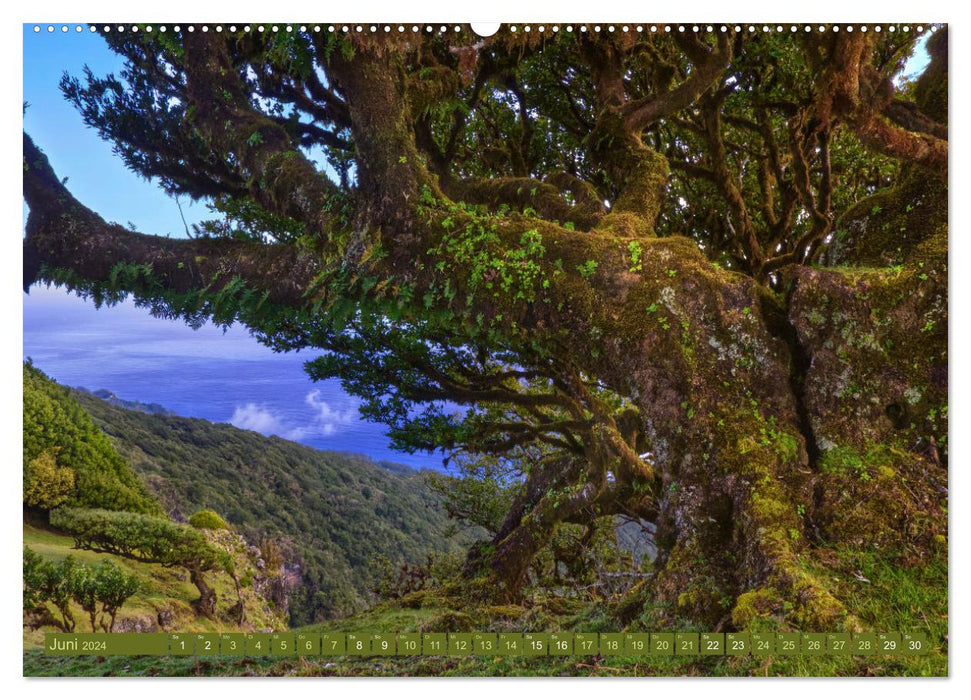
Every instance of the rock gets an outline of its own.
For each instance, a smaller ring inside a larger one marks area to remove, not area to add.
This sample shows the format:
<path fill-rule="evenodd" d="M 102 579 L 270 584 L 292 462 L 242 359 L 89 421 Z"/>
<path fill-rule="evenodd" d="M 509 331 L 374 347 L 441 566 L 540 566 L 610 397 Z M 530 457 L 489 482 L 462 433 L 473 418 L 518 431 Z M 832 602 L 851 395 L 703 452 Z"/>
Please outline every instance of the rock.
<path fill-rule="evenodd" d="M 167 630 L 174 620 L 174 616 L 171 610 L 164 609 L 157 612 L 157 620 L 159 625 L 163 630 Z"/>
<path fill-rule="evenodd" d="M 112 631 L 116 633 L 130 633 L 132 632 L 141 633 L 158 632 L 158 627 L 156 621 L 151 618 L 141 617 L 123 617 L 116 620 Z"/>

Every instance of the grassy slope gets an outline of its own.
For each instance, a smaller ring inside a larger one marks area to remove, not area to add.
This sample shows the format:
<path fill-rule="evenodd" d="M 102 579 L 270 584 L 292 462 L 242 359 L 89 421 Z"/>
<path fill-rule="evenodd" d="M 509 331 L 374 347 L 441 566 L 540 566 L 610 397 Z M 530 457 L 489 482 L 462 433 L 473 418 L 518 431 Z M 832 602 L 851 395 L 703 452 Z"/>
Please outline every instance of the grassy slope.
<path fill-rule="evenodd" d="M 119 612 L 116 626 L 138 621 L 146 627 L 156 623 L 159 610 L 168 610 L 173 614 L 172 630 L 191 632 L 220 631 L 248 631 L 272 627 L 278 629 L 285 628 L 285 622 L 279 617 L 267 612 L 256 598 L 247 598 L 248 623 L 243 629 L 222 620 L 211 620 L 197 615 L 191 603 L 198 597 L 198 591 L 189 581 L 185 569 L 143 563 L 106 554 L 74 549 L 72 537 L 24 523 L 23 544 L 28 546 L 45 559 L 57 561 L 71 554 L 82 564 L 94 566 L 105 559 L 110 559 L 127 573 L 138 576 L 144 589 L 126 603 Z M 210 574 L 207 579 L 217 593 L 220 612 L 236 601 L 234 584 L 227 574 L 222 573 L 218 575 Z M 24 628 L 24 649 L 36 649 L 42 645 L 44 630 L 30 630 Z M 77 624 L 75 632 L 91 632 L 88 616 L 76 605 L 71 607 Z"/>
<path fill-rule="evenodd" d="M 153 415 L 118 408 L 87 394 L 75 392 L 75 396 L 169 511 L 179 519 L 201 509 L 215 510 L 254 543 L 262 532 L 291 543 L 294 554 L 303 560 L 305 579 L 325 593 L 297 611 L 296 623 L 313 621 L 315 615 L 341 615 L 365 608 L 369 603 L 372 558 L 382 554 L 395 561 L 423 562 L 430 552 L 460 550 L 460 543 L 446 535 L 450 525 L 436 495 L 427 488 L 421 474 L 409 469 L 391 471 L 362 456 L 321 451 L 280 439 L 198 419 Z"/>

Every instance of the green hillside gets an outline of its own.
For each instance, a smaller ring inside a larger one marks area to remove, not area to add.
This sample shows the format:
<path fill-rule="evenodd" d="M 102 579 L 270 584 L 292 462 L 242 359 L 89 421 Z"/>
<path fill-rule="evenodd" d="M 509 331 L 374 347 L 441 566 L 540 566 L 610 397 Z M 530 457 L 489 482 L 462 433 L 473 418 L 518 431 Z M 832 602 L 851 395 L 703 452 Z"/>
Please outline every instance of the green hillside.
<path fill-rule="evenodd" d="M 281 542 L 281 554 L 304 583 L 290 593 L 291 624 L 297 625 L 352 613 L 371 604 L 372 566 L 377 558 L 423 563 L 431 553 L 461 551 L 461 542 L 450 536 L 450 525 L 437 497 L 427 488 L 421 473 L 403 469 L 391 470 L 362 456 L 323 451 L 209 421 L 123 410 L 82 392 L 73 394 L 172 516 L 181 521 L 200 509 L 213 509 L 253 543 L 265 535 Z"/>
<path fill-rule="evenodd" d="M 36 511 L 47 511 L 61 505 L 155 514 L 161 514 L 161 506 L 147 491 L 127 461 L 120 456 L 68 389 L 56 383 L 28 361 L 23 365 L 23 433 L 24 505 Z"/>
<path fill-rule="evenodd" d="M 215 513 L 193 513 L 189 526 L 170 520 L 126 458 L 119 453 L 70 391 L 27 362 L 23 365 L 23 591 L 25 648 L 39 647 L 45 631 L 56 629 L 68 631 L 181 631 L 279 629 L 287 627 L 287 601 L 282 560 L 268 560 L 266 547 L 256 547 L 226 527 Z"/>

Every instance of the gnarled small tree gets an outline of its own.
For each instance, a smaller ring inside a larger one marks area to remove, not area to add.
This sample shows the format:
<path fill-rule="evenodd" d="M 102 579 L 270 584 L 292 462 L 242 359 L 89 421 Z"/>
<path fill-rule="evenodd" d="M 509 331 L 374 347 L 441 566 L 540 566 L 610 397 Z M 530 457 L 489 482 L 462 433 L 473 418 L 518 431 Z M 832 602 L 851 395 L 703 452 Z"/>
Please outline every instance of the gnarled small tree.
<path fill-rule="evenodd" d="M 153 236 L 108 223 L 73 197 L 28 136 L 24 137 L 24 195 L 30 211 L 24 244 L 25 286 L 48 280 L 104 302 L 130 295 L 159 315 L 244 324 L 274 349 L 317 348 L 322 354 L 307 366 L 313 378 L 338 377 L 402 449 L 441 448 L 498 454 L 543 447 L 490 548 L 476 548 L 468 573 L 490 577 L 483 590 L 510 600 L 519 597 L 530 561 L 559 525 L 626 513 L 656 523 L 658 555 L 651 597 L 696 620 L 747 625 L 755 613 L 775 612 L 808 629 L 855 624 L 812 569 L 818 549 L 842 542 L 897 549 L 920 561 L 944 547 L 946 480 L 946 29 L 929 39 L 932 62 L 915 84 L 899 77 L 916 35 L 830 31 L 796 35 L 756 32 L 516 32 L 508 28 L 485 40 L 469 32 L 209 32 L 185 26 L 179 32 L 105 35 L 127 64 L 121 76 L 64 78 L 63 92 L 135 172 L 154 179 L 169 193 L 208 199 L 217 215 L 186 240 Z M 844 267 L 819 267 L 827 255 Z"/>
<path fill-rule="evenodd" d="M 51 512 L 50 524 L 73 535 L 76 549 L 107 553 L 146 563 L 156 563 L 166 567 L 184 567 L 201 595 L 195 605 L 204 616 L 211 617 L 216 613 L 217 595 L 206 580 L 206 573 L 212 571 L 225 571 L 233 576 L 233 565 L 231 555 L 210 544 L 204 535 L 192 527 L 173 522 L 164 518 L 134 513 L 93 509 L 60 508 Z M 115 615 L 123 600 L 115 605 L 114 600 L 132 585 L 119 578 L 115 571 L 104 571 L 105 598 L 102 602 L 113 623 Z"/>

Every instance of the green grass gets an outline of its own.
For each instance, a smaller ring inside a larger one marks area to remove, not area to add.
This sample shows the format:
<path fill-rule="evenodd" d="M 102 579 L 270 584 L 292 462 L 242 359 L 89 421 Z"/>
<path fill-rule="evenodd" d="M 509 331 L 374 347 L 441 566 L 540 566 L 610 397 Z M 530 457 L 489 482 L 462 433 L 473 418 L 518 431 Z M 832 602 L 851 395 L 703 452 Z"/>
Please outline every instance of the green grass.
<path fill-rule="evenodd" d="M 72 538 L 25 522 L 23 526 L 23 543 L 45 559 L 57 561 L 71 555 L 80 563 L 93 566 L 108 558 L 127 573 L 138 577 L 142 590 L 126 602 L 119 612 L 116 625 L 137 622 L 144 626 L 156 625 L 160 609 L 170 611 L 173 616 L 171 631 L 193 632 L 240 631 L 239 627 L 220 619 L 213 620 L 197 615 L 192 603 L 198 596 L 198 591 L 191 583 L 185 570 L 181 568 L 166 568 L 159 565 L 143 563 L 106 554 L 74 549 Z M 227 574 L 209 574 L 208 579 L 217 594 L 219 602 L 218 612 L 223 612 L 236 601 L 235 586 Z M 283 621 L 271 614 L 267 614 L 259 604 L 249 604 L 246 609 L 249 620 L 246 630 L 268 628 L 285 629 Z M 52 628 L 33 630 L 25 627 L 23 636 L 24 650 L 39 649 L 43 646 L 44 632 Z M 71 606 L 76 622 L 75 632 L 91 632 L 87 615 L 77 606 Z"/>
<path fill-rule="evenodd" d="M 38 648 L 24 652 L 23 670 L 24 676 L 49 677 L 171 676 L 249 676 L 288 675 L 283 668 L 286 664 L 266 658 L 247 658 L 213 657 L 205 659 L 178 657 L 68 657 L 46 656 Z"/>
<path fill-rule="evenodd" d="M 825 550 L 811 571 L 827 583 L 846 606 L 869 631 L 925 632 L 931 645 L 930 653 L 915 657 L 801 656 L 681 658 L 607 657 L 391 657 L 290 659 L 215 657 L 209 659 L 130 657 L 46 657 L 36 648 L 24 653 L 24 675 L 89 676 L 628 676 L 947 676 L 947 568 L 945 558 L 913 566 L 901 566 L 890 553 Z M 412 594 L 398 601 L 384 603 L 353 617 L 300 628 L 296 632 L 393 632 L 458 631 L 456 625 L 480 631 L 554 630 L 575 631 L 624 631 L 610 624 L 604 607 L 556 597 L 534 598 L 531 608 L 475 606 L 453 591 L 436 590 Z M 39 530 L 24 534 L 38 549 L 47 546 L 46 555 L 64 554 L 64 539 Z"/>

